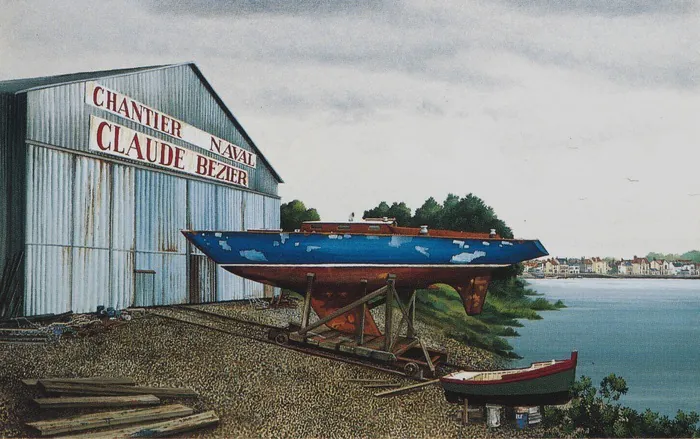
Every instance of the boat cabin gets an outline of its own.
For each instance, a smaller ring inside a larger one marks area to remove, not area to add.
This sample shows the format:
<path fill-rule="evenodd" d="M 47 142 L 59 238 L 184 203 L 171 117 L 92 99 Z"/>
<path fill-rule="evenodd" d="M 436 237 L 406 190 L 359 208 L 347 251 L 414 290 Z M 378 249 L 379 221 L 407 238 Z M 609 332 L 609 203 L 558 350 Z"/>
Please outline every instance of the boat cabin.
<path fill-rule="evenodd" d="M 493 229 L 490 233 L 461 232 L 448 230 L 430 229 L 426 225 L 415 228 L 413 227 L 399 227 L 394 218 L 368 218 L 361 221 L 330 222 L 326 221 L 309 221 L 303 222 L 299 231 L 305 233 L 353 234 L 399 235 L 412 236 L 425 236 L 438 237 L 476 239 L 502 239 Z"/>

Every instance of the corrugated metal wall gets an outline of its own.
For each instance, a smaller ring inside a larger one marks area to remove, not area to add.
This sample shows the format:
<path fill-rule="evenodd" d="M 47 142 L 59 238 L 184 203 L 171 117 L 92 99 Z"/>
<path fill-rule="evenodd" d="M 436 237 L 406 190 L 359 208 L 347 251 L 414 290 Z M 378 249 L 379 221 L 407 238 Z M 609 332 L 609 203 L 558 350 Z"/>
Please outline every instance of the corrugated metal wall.
<path fill-rule="evenodd" d="M 10 121 L 9 117 L 10 113 L 10 95 L 0 94 L 0 276 L 2 276 L 2 270 L 5 265 L 7 250 L 7 218 L 8 208 L 7 204 L 8 194 L 8 157 Z"/>
<path fill-rule="evenodd" d="M 90 312 L 100 305 L 118 308 L 231 300 L 263 296 L 263 286 L 225 272 L 190 246 L 179 231 L 186 228 L 232 230 L 279 228 L 279 200 L 276 196 L 277 180 L 260 159 L 257 171 L 249 170 L 252 190 L 268 193 L 271 197 L 222 185 L 131 166 L 92 156 L 88 149 L 89 113 L 93 113 L 156 137 L 162 137 L 148 129 L 84 104 L 85 83 L 77 83 L 27 92 L 26 145 L 23 128 L 20 147 L 27 149 L 26 204 L 26 242 L 25 296 L 24 309 L 26 315 L 67 311 Z M 189 66 L 179 67 L 98 81 L 106 86 L 218 136 L 249 147 Z M 38 143 L 68 149 L 63 151 L 42 146 Z M 0 144 L 0 165 L 6 161 Z M 0 192 L 4 182 L 0 166 Z"/>
<path fill-rule="evenodd" d="M 216 229 L 220 230 L 235 231 L 243 231 L 243 192 L 220 186 L 216 188 L 217 196 Z M 243 278 L 236 276 L 219 267 L 216 272 L 217 286 L 217 300 L 221 301 L 232 300 L 239 300 L 244 298 L 246 294 Z"/>
<path fill-rule="evenodd" d="M 26 100 L 24 96 L 9 95 L 3 94 L 0 98 L 0 199 L 0 258 L 0 317 L 11 317 L 22 314 L 24 308 L 23 295 L 25 280 L 24 269 L 26 257 L 25 250 L 25 202 L 26 198 L 25 185 L 27 154 L 24 145 L 26 114 Z"/>
<path fill-rule="evenodd" d="M 207 132 L 232 142 L 248 150 L 254 149 L 243 137 L 189 65 L 181 65 L 168 68 L 97 80 L 104 86 L 125 94 L 149 106 L 193 125 Z M 185 147 L 194 148 L 179 139 L 162 135 L 151 129 L 85 104 L 85 81 L 32 91 L 28 93 L 27 139 L 43 143 L 88 152 L 89 117 L 91 113 L 128 127 Z M 196 147 L 198 152 L 247 170 L 250 176 L 250 189 L 267 194 L 277 195 L 278 182 L 268 167 L 260 159 L 256 169 L 249 168 Z"/>

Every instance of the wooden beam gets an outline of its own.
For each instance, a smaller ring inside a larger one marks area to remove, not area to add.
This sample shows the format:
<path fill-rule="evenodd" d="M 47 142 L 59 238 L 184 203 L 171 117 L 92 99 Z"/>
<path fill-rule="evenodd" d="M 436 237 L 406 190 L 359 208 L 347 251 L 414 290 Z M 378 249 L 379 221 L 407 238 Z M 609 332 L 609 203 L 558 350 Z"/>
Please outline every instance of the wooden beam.
<path fill-rule="evenodd" d="M 192 409 L 183 405 L 176 404 L 156 407 L 132 409 L 117 411 L 93 413 L 85 415 L 27 423 L 27 425 L 39 431 L 42 436 L 47 435 L 53 435 L 62 433 L 80 431 L 94 428 L 140 422 L 146 421 L 159 420 L 182 416 L 187 416 L 193 413 Z"/>
<path fill-rule="evenodd" d="M 423 353 L 429 368 L 430 368 L 431 372 L 435 373 L 435 368 L 431 358 L 428 353 L 426 348 L 424 344 L 420 338 L 418 338 L 420 347 L 421 347 Z"/>
<path fill-rule="evenodd" d="M 407 334 L 409 330 L 415 335 L 416 332 L 412 322 L 411 321 L 410 316 L 408 311 L 401 301 L 396 291 L 394 291 L 395 295 L 396 301 L 402 313 L 403 318 L 405 318 L 409 323 L 408 329 L 407 330 Z"/>
<path fill-rule="evenodd" d="M 394 396 L 410 392 L 417 389 L 425 387 L 431 385 L 439 383 L 439 379 L 435 379 L 433 380 L 427 381 L 395 389 L 385 391 L 374 394 L 375 397 Z"/>
<path fill-rule="evenodd" d="M 202 413 L 180 418 L 152 424 L 135 426 L 100 432 L 92 432 L 79 435 L 71 436 L 72 438 L 89 439 L 109 439 L 135 437 L 161 437 L 177 435 L 183 437 L 184 433 L 201 428 L 217 424 L 219 420 L 214 411 L 208 411 Z"/>
<path fill-rule="evenodd" d="M 469 414 L 468 399 L 464 398 L 463 408 L 462 417 L 462 421 L 463 425 L 467 426 L 469 421 L 469 417 L 468 412 Z"/>
<path fill-rule="evenodd" d="M 359 378 L 357 379 L 348 379 L 344 381 L 348 382 L 367 383 L 385 383 L 390 381 L 386 379 L 367 379 Z"/>
<path fill-rule="evenodd" d="M 399 383 L 372 383 L 374 384 L 369 384 L 362 386 L 365 388 L 392 388 L 399 387 L 402 385 Z"/>
<path fill-rule="evenodd" d="M 113 385 L 115 386 L 104 386 L 90 385 L 79 383 L 53 383 L 40 380 L 39 385 L 46 393 L 71 394 L 96 395 L 130 395 L 147 394 L 159 397 L 195 397 L 199 395 L 191 389 L 179 388 L 153 387 L 131 386 Z"/>
<path fill-rule="evenodd" d="M 28 386 L 37 386 L 39 381 L 55 383 L 78 383 L 96 385 L 136 385 L 135 381 L 131 378 L 125 377 L 91 377 L 87 378 L 53 378 L 31 379 L 25 379 L 21 381 Z"/>
<path fill-rule="evenodd" d="M 408 320 L 410 321 L 407 332 L 407 337 L 411 338 L 415 336 L 415 318 L 416 310 L 415 308 L 416 290 L 414 290 L 409 301 L 409 308 L 408 310 L 409 316 Z"/>
<path fill-rule="evenodd" d="M 393 299 L 395 283 L 395 275 L 389 274 L 387 278 L 387 289 L 386 293 L 385 314 L 385 331 L 384 350 L 389 352 L 391 345 L 392 332 L 393 312 Z"/>
<path fill-rule="evenodd" d="M 343 307 L 330 314 L 322 319 L 319 320 L 313 324 L 306 327 L 302 327 L 298 332 L 301 336 L 302 335 L 318 327 L 360 305 L 382 294 L 386 291 L 387 287 L 383 287 L 379 289 L 350 304 Z"/>
<path fill-rule="evenodd" d="M 49 398 L 35 398 L 34 402 L 38 404 L 41 409 L 70 408 L 116 407 L 151 405 L 156 405 L 160 403 L 160 399 L 153 395 L 132 395 L 128 396 L 113 396 L 91 397 L 71 397 Z"/>
<path fill-rule="evenodd" d="M 360 319 L 358 324 L 357 333 L 357 345 L 360 346 L 364 343 L 364 332 L 365 326 L 366 314 L 368 311 L 367 304 L 366 302 L 362 304 L 362 308 L 360 314 Z M 361 282 L 363 285 L 363 298 L 367 293 L 367 288 L 368 280 L 362 278 Z"/>
<path fill-rule="evenodd" d="M 306 328 L 308 324 L 309 320 L 310 311 L 311 303 L 311 297 L 313 288 L 313 284 L 315 277 L 315 273 L 307 273 L 307 286 L 306 293 L 304 299 L 301 327 Z"/>

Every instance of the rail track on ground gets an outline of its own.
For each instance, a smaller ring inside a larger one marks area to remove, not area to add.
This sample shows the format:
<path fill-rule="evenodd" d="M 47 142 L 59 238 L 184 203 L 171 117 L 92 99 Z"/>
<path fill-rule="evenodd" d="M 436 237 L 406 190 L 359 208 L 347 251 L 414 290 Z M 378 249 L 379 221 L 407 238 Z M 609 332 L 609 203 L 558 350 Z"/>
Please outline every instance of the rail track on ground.
<path fill-rule="evenodd" d="M 150 314 L 169 320 L 188 324 L 198 327 L 234 336 L 248 339 L 296 351 L 305 354 L 333 360 L 420 381 L 424 381 L 427 379 L 409 376 L 402 371 L 393 369 L 385 365 L 380 365 L 375 362 L 316 348 L 311 346 L 289 342 L 283 338 L 276 337 L 279 333 L 284 333 L 288 328 L 264 324 L 204 310 L 184 305 L 148 309 Z"/>

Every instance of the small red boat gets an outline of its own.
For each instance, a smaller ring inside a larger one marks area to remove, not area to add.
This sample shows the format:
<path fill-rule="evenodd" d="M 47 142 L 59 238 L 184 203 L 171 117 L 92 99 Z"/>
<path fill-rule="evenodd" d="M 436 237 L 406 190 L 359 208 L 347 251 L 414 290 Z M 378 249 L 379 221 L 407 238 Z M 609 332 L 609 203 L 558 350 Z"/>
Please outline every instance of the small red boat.
<path fill-rule="evenodd" d="M 510 406 L 524 406 L 557 405 L 567 403 L 571 398 L 569 390 L 574 382 L 578 353 L 574 351 L 569 359 L 532 363 L 530 367 L 505 370 L 491 371 L 461 371 L 449 374 L 440 379 L 447 401 L 453 403 L 460 403 L 467 399 L 470 404 L 496 404 Z"/>

